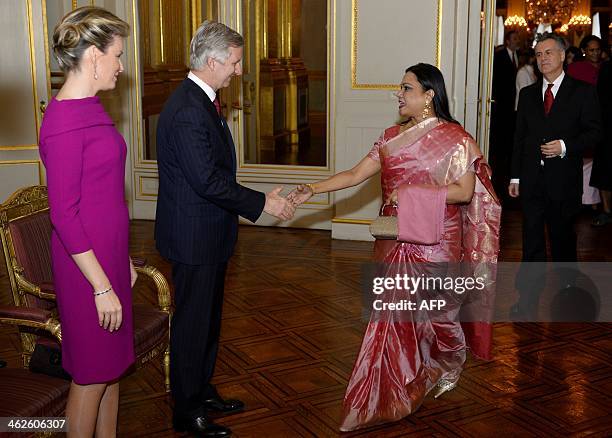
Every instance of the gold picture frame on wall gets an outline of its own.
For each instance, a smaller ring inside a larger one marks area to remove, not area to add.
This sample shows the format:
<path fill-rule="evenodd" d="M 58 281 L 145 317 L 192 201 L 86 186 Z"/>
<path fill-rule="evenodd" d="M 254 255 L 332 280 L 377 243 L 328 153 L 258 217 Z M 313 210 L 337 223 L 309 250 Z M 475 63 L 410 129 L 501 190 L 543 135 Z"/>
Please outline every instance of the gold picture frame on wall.
<path fill-rule="evenodd" d="M 374 0 L 352 0 L 351 17 L 352 26 L 351 31 L 351 89 L 371 89 L 376 90 L 397 89 L 398 84 L 394 83 L 376 83 L 373 81 L 360 82 L 358 77 L 359 57 L 359 40 L 361 42 L 359 30 L 359 5 L 368 2 L 373 2 Z M 440 68 L 441 63 L 442 27 L 442 22 L 443 0 L 437 0 L 437 5 L 432 1 L 428 3 L 427 7 L 432 7 L 432 15 L 435 15 L 435 23 L 431 24 L 436 27 L 435 42 L 435 47 L 433 47 L 433 56 L 431 60 L 433 64 Z M 411 2 L 418 3 L 421 12 L 426 6 L 418 0 L 409 0 L 405 3 Z M 375 35 L 375 32 L 369 32 L 368 35 Z M 412 7 L 406 6 L 407 11 Z M 380 24 L 377 19 L 376 24 Z M 374 3 L 379 4 L 379 2 Z"/>

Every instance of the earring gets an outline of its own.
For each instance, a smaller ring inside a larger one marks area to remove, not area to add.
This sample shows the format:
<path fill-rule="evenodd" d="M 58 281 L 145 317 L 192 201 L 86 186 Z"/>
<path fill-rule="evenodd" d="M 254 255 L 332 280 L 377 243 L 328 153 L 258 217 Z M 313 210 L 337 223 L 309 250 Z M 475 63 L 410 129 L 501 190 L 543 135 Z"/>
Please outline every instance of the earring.
<path fill-rule="evenodd" d="M 422 120 L 424 120 L 429 117 L 431 110 L 431 106 L 430 101 L 426 101 L 422 112 Z"/>
<path fill-rule="evenodd" d="M 94 80 L 98 80 L 99 78 L 98 74 L 97 73 L 97 66 L 94 62 L 94 76 L 93 74 Z"/>

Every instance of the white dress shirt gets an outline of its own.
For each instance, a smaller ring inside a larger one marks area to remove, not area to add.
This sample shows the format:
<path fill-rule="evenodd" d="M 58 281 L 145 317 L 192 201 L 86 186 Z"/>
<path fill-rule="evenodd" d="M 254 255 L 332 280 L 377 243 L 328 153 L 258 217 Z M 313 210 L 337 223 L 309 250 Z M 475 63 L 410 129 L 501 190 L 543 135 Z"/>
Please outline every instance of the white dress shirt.
<path fill-rule="evenodd" d="M 556 98 L 557 93 L 565 76 L 565 72 L 563 70 L 560 75 L 553 81 L 553 85 L 551 89 L 553 96 Z M 562 139 L 558 139 L 561 145 L 561 149 L 560 158 L 564 158 L 566 154 L 566 147 L 564 142 Z M 542 97 L 544 101 L 545 93 L 548 87 L 549 83 L 544 77 L 542 87 Z M 510 180 L 511 185 L 513 183 L 520 184 L 520 179 L 518 178 L 514 178 Z M 540 164 L 544 167 L 544 160 L 541 160 Z"/>
<path fill-rule="evenodd" d="M 187 78 L 191 80 L 203 90 L 207 95 L 210 99 L 213 103 L 216 97 L 216 93 L 213 89 L 212 87 L 211 87 L 203 81 L 192 72 L 190 71 L 188 74 Z"/>

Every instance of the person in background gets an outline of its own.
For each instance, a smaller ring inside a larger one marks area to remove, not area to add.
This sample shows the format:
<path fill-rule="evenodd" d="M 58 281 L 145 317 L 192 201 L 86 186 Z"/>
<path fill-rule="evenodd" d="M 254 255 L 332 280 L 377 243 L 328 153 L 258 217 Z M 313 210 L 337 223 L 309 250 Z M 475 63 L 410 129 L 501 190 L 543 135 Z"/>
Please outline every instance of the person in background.
<path fill-rule="evenodd" d="M 607 224 L 612 222 L 612 152 L 612 61 L 605 61 L 601 66 L 597 83 L 598 94 L 600 102 L 602 115 L 602 121 L 604 128 L 604 140 L 598 144 L 595 149 L 593 163 L 593 168 L 590 182 L 591 186 L 597 187 L 600 191 L 602 202 L 602 212 L 592 224 L 597 226 Z"/>
<path fill-rule="evenodd" d="M 492 95 L 490 136 L 489 146 L 490 150 L 490 161 L 493 172 L 493 182 L 496 190 L 501 196 L 505 196 L 505 187 L 510 171 L 510 159 L 512 152 L 512 137 L 514 132 L 515 118 L 516 78 L 519 60 L 517 52 L 521 44 L 520 37 L 517 31 L 511 30 L 505 35 L 503 47 L 495 52 L 493 62 Z"/>
<path fill-rule="evenodd" d="M 597 85 L 601 63 L 601 39 L 594 35 L 588 35 L 583 38 L 580 44 L 580 49 L 583 55 L 583 58 L 570 64 L 567 69 L 567 74 L 574 78 L 588 83 L 596 87 Z M 591 179 L 593 164 L 593 155 L 594 151 L 598 145 L 588 145 L 584 152 L 583 169 L 583 189 L 582 204 L 592 206 L 593 210 L 596 211 L 596 207 L 602 200 L 603 210 L 600 214 L 593 218 L 592 225 L 597 226 L 604 225 L 612 221 L 612 217 L 610 214 L 610 193 L 604 190 L 601 194 L 599 189 L 591 185 Z M 596 175 L 595 183 L 599 178 Z"/>
<path fill-rule="evenodd" d="M 62 366 L 72 377 L 66 410 L 69 437 L 112 437 L 116 435 L 119 398 L 119 379 L 135 361 L 132 313 L 132 288 L 137 276 L 128 254 L 129 215 L 125 199 L 125 179 L 126 144 L 96 95 L 99 91 L 114 89 L 122 71 L 123 40 L 130 33 L 128 24 L 102 8 L 88 6 L 75 9 L 67 14 L 55 28 L 53 35 L 53 53 L 65 75 L 65 82 L 46 109 L 40 131 L 40 154 L 46 168 L 51 223 L 53 227 L 50 244 L 54 282 L 62 330 Z"/>
<path fill-rule="evenodd" d="M 564 63 L 564 69 L 567 70 L 567 67 L 574 62 L 576 62 L 582 60 L 583 56 L 582 52 L 581 51 L 578 47 L 574 46 L 571 46 L 566 49 L 566 55 Z"/>
<path fill-rule="evenodd" d="M 540 71 L 534 68 L 535 62 L 535 53 L 533 49 L 529 48 L 519 52 L 519 67 L 516 78 L 516 88 L 515 111 L 518 107 L 518 98 L 521 89 L 536 82 Z"/>
<path fill-rule="evenodd" d="M 544 278 L 542 270 L 547 259 L 546 234 L 547 228 L 553 262 L 575 263 L 577 259 L 576 236 L 574 229 L 575 218 L 580 209 L 583 186 L 582 169 L 582 155 L 584 150 L 600 140 L 602 131 L 599 105 L 595 88 L 591 85 L 573 78 L 564 73 L 565 41 L 555 34 L 545 33 L 540 36 L 535 48 L 538 67 L 544 79 L 522 89 L 520 93 L 510 182 L 508 189 L 510 196 L 521 198 L 523 214 L 523 226 L 522 261 L 516 280 L 520 300 L 511 308 L 510 317 L 519 320 L 533 320 L 537 314 L 539 296 L 544 285 Z M 563 286 L 571 286 L 574 278 L 561 278 Z"/>

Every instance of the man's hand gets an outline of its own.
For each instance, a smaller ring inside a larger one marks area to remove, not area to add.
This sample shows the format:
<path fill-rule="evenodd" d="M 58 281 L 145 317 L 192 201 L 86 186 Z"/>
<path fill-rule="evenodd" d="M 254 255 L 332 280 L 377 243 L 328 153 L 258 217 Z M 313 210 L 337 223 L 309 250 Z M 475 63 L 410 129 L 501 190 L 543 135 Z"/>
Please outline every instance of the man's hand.
<path fill-rule="evenodd" d="M 296 207 L 302 204 L 307 201 L 313 196 L 313 192 L 309 187 L 304 184 L 299 184 L 294 190 L 290 192 L 286 199 L 290 202 Z"/>
<path fill-rule="evenodd" d="M 520 197 L 519 196 L 520 192 L 519 191 L 519 184 L 517 183 L 510 183 L 508 189 L 509 195 L 514 198 Z"/>
<path fill-rule="evenodd" d="M 265 212 L 282 220 L 287 220 L 292 219 L 295 211 L 295 206 L 286 199 L 279 195 L 283 188 L 282 186 L 276 188 L 266 195 L 264 210 Z"/>
<path fill-rule="evenodd" d="M 560 140 L 554 140 L 541 145 L 541 152 L 544 158 L 551 158 L 555 157 L 560 156 L 562 152 L 562 148 Z"/>

